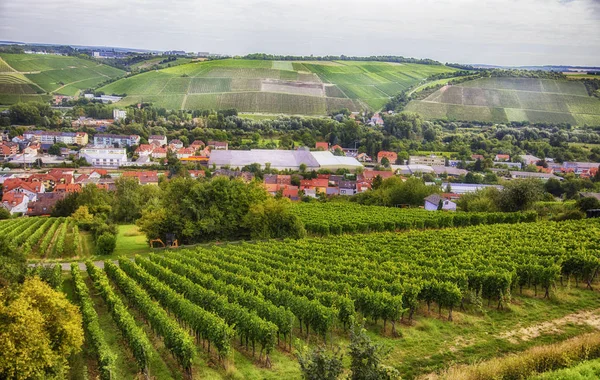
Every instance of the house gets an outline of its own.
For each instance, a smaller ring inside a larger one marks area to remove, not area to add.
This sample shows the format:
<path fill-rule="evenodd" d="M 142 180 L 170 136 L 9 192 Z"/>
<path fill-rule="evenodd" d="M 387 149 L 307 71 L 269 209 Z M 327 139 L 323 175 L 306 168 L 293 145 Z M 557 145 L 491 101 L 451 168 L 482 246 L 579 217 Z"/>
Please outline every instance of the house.
<path fill-rule="evenodd" d="M 338 185 L 339 189 L 339 195 L 352 195 L 356 194 L 357 185 L 355 181 L 340 181 Z"/>
<path fill-rule="evenodd" d="M 46 216 L 50 215 L 55 206 L 58 201 L 66 197 L 67 193 L 49 192 L 51 193 L 44 193 L 38 194 L 37 200 L 34 202 L 29 202 L 27 206 L 27 210 L 26 214 L 29 216 Z"/>
<path fill-rule="evenodd" d="M 359 162 L 372 162 L 372 158 L 365 153 L 361 153 L 356 156 L 358 157 L 356 157 Z"/>
<path fill-rule="evenodd" d="M 27 201 L 35 201 L 37 198 L 37 194 L 45 192 L 45 186 L 41 183 L 31 183 L 19 178 L 13 178 L 9 179 L 6 179 L 3 184 L 3 194 L 6 195 L 12 193 L 19 193 L 27 195 L 28 198 Z"/>
<path fill-rule="evenodd" d="M 173 140 L 169 143 L 169 149 L 175 151 L 179 149 L 184 147 L 184 145 L 182 141 L 177 139 Z"/>
<path fill-rule="evenodd" d="M 140 156 L 147 155 L 145 156 L 152 154 L 152 153 L 156 147 L 155 145 L 149 144 L 141 144 L 136 148 L 135 153 Z"/>
<path fill-rule="evenodd" d="M 341 146 L 336 144 L 336 145 L 333 146 L 329 149 L 333 152 L 337 151 L 335 150 L 339 150 L 343 151 L 343 148 Z"/>
<path fill-rule="evenodd" d="M 380 178 L 385 179 L 393 177 L 396 174 L 392 171 L 382 171 L 370 170 L 366 170 L 362 173 L 363 174 L 358 176 L 357 180 L 364 180 L 370 183 L 375 177 L 379 176 Z"/>
<path fill-rule="evenodd" d="M 395 164 L 397 160 L 397 153 L 388 151 L 379 151 L 377 157 L 377 162 L 380 164 L 383 158 L 387 158 L 390 164 Z"/>
<path fill-rule="evenodd" d="M 98 134 L 94 136 L 94 145 L 99 146 L 116 146 L 120 148 L 126 146 L 139 145 L 140 141 L 140 136 L 136 135 L 127 135 L 105 134 Z"/>
<path fill-rule="evenodd" d="M 502 190 L 504 186 L 498 185 L 475 184 L 459 183 L 441 183 L 441 189 L 446 190 L 450 185 L 450 189 L 453 194 L 463 195 L 464 194 L 471 193 L 488 188 L 495 188 L 498 190 Z"/>
<path fill-rule="evenodd" d="M 184 158 L 188 158 L 194 155 L 195 154 L 195 150 L 192 148 L 188 147 L 186 148 L 182 147 L 178 149 L 177 148 L 176 154 L 177 158 L 181 159 Z"/>
<path fill-rule="evenodd" d="M 327 142 L 316 142 L 315 147 L 316 150 L 320 150 L 327 151 L 329 148 L 329 143 Z"/>
<path fill-rule="evenodd" d="M 17 154 L 19 150 L 19 146 L 17 143 L 13 142 L 3 142 L 0 146 L 0 157 L 6 158 L 7 157 L 12 156 Z"/>
<path fill-rule="evenodd" d="M 435 155 L 430 155 L 426 156 L 410 156 L 409 159 L 409 164 L 412 165 L 416 165 L 437 166 L 445 166 L 445 158 L 443 157 L 439 157 Z"/>
<path fill-rule="evenodd" d="M 141 171 L 139 172 L 136 171 L 132 172 L 123 172 L 123 178 L 134 178 L 138 179 L 139 183 L 142 185 L 152 184 L 153 185 L 158 185 L 158 172 L 154 171 Z"/>
<path fill-rule="evenodd" d="M 82 148 L 79 153 L 79 157 L 84 159 L 93 166 L 102 167 L 118 167 L 127 162 L 126 148 L 115 148 L 93 147 L 89 148 Z"/>
<path fill-rule="evenodd" d="M 318 179 L 311 179 L 301 180 L 300 183 L 300 189 L 303 190 L 313 190 L 317 193 L 326 193 L 329 185 L 329 180 L 327 179 L 320 179 L 316 178 Z"/>
<path fill-rule="evenodd" d="M 440 208 L 440 204 L 442 205 L 441 209 L 444 210 L 456 211 L 456 203 L 437 194 L 432 194 L 424 199 L 425 204 L 424 206 L 426 210 L 431 211 L 436 211 Z"/>
<path fill-rule="evenodd" d="M 542 180 L 547 180 L 553 178 L 551 179 L 563 180 L 563 178 L 550 173 L 528 172 L 518 171 L 511 171 L 510 175 L 512 179 L 521 179 L 534 178 Z"/>
<path fill-rule="evenodd" d="M 148 139 L 148 143 L 153 145 L 162 146 L 166 145 L 167 143 L 167 138 L 166 136 L 156 135 L 150 135 Z"/>
<path fill-rule="evenodd" d="M 535 165 L 539 160 L 540 162 L 540 158 L 537 157 L 532 155 L 522 155 L 521 154 L 520 159 L 524 162 L 525 166 L 531 165 Z"/>
<path fill-rule="evenodd" d="M 294 201 L 296 201 L 300 199 L 299 195 L 299 191 L 297 188 L 293 189 L 291 188 L 287 188 L 282 191 L 282 196 Z"/>
<path fill-rule="evenodd" d="M 384 122 L 380 114 L 379 113 L 375 113 L 370 119 L 368 124 L 372 126 L 383 126 L 384 124 Z"/>
<path fill-rule="evenodd" d="M 471 154 L 471 159 L 476 161 L 477 160 L 481 160 L 481 161 L 485 160 L 485 157 L 483 155 L 477 154 L 473 154 L 472 156 Z"/>
<path fill-rule="evenodd" d="M 497 154 L 495 157 L 494 161 L 499 162 L 505 162 L 510 161 L 510 155 L 506 154 Z"/>
<path fill-rule="evenodd" d="M 12 193 L 7 193 L 3 194 L 2 201 L 4 207 L 12 214 L 20 213 L 24 215 L 27 211 L 28 203 L 31 201 L 27 194 L 18 192 L 14 193 L 10 192 Z"/>
<path fill-rule="evenodd" d="M 196 151 L 203 149 L 206 145 L 203 141 L 199 140 L 195 140 L 188 146 Z"/>
<path fill-rule="evenodd" d="M 214 150 L 228 150 L 228 144 L 227 142 L 215 141 L 209 141 L 207 146 Z"/>
<path fill-rule="evenodd" d="M 123 119 L 125 119 L 127 115 L 127 112 L 124 110 L 113 109 L 113 119 L 116 121 Z"/>
<path fill-rule="evenodd" d="M 590 197 L 595 198 L 600 201 L 600 193 L 588 192 L 580 192 L 579 195 L 582 198 Z"/>
<path fill-rule="evenodd" d="M 167 148 L 159 147 L 155 147 L 151 154 L 152 159 L 153 158 L 157 158 L 158 159 L 162 158 L 166 158 L 167 152 Z"/>
<path fill-rule="evenodd" d="M 461 175 L 465 175 L 469 172 L 468 171 L 464 169 L 459 169 L 455 167 L 437 166 L 433 166 L 430 168 L 432 168 L 435 174 L 439 176 L 444 174 L 448 176 L 454 177 L 458 177 Z"/>
<path fill-rule="evenodd" d="M 54 188 L 54 192 L 63 193 L 71 193 L 80 192 L 81 190 L 81 184 L 57 184 Z"/>
<path fill-rule="evenodd" d="M 23 153 L 27 155 L 37 155 L 41 148 L 41 144 L 36 142 L 33 142 L 23 149 Z"/>

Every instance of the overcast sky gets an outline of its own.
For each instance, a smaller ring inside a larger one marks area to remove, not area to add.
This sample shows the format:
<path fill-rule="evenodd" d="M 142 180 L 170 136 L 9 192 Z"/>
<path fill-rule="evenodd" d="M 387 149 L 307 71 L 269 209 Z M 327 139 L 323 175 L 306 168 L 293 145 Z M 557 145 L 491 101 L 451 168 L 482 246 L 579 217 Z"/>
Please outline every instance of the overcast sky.
<path fill-rule="evenodd" d="M 108 46 L 165 50 L 205 51 L 232 55 L 256 52 L 299 55 L 397 55 L 436 59 L 444 62 L 481 63 L 505 65 L 532 65 L 555 64 L 600 66 L 600 0 L 273 0 L 0 0 L 0 39 L 29 42 Z"/>

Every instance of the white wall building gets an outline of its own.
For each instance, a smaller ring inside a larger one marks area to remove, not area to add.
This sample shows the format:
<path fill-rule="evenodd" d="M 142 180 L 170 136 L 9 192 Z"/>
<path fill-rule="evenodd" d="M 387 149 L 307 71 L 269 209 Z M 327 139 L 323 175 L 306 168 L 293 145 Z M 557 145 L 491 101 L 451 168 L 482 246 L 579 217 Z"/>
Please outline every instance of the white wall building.
<path fill-rule="evenodd" d="M 126 148 L 115 148 L 93 147 L 81 149 L 79 153 L 80 158 L 85 158 L 87 162 L 96 167 L 118 167 L 127 162 Z"/>
<path fill-rule="evenodd" d="M 123 119 L 125 119 L 127 115 L 127 112 L 124 110 L 113 109 L 113 119 L 116 121 Z"/>

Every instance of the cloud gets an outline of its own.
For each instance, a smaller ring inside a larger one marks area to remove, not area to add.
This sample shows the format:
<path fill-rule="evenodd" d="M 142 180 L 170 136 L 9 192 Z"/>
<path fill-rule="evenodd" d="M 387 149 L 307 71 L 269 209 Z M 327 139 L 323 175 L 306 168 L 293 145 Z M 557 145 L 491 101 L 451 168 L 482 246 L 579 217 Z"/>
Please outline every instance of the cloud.
<path fill-rule="evenodd" d="M 0 39 L 72 44 L 134 47 L 165 50 L 174 49 L 241 54 L 258 51 L 287 54 L 351 54 L 355 55 L 388 54 L 433 58 L 445 61 L 526 65 L 563 63 L 567 64 L 600 65 L 596 52 L 600 50 L 600 0 L 420 0 L 305 0 L 298 2 L 275 0 L 173 0 L 166 3 L 161 0 L 55 0 L 50 2 L 42 0 L 0 0 Z"/>

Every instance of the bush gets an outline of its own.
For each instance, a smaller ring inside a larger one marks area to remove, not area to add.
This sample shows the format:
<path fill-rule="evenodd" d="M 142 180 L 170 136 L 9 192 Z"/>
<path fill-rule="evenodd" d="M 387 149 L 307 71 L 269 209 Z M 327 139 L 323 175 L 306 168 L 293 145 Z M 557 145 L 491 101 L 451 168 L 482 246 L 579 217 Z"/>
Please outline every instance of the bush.
<path fill-rule="evenodd" d="M 103 234 L 99 236 L 96 240 L 96 253 L 100 255 L 108 255 L 114 252 L 116 245 L 116 236 L 108 232 L 104 232 Z"/>
<path fill-rule="evenodd" d="M 9 219 L 11 216 L 10 212 L 6 209 L 4 207 L 0 207 L 0 220 Z"/>

